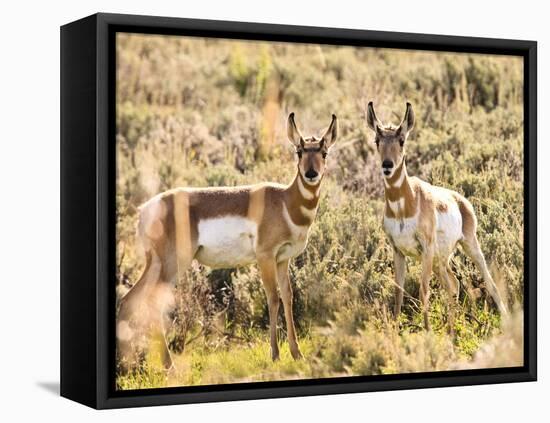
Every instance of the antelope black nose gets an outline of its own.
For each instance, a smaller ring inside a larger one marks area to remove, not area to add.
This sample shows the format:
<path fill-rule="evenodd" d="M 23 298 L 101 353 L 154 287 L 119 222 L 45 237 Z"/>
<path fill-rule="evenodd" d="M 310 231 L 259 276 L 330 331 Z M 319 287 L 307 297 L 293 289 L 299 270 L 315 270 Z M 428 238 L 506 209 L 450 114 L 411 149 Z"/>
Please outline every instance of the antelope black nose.
<path fill-rule="evenodd" d="M 382 164 L 382 167 L 388 169 L 394 168 L 393 167 L 394 165 L 392 161 L 388 160 L 384 160 Z"/>
<path fill-rule="evenodd" d="M 318 172 L 317 172 L 313 169 L 309 169 L 305 174 L 306 178 L 312 179 L 318 176 Z"/>

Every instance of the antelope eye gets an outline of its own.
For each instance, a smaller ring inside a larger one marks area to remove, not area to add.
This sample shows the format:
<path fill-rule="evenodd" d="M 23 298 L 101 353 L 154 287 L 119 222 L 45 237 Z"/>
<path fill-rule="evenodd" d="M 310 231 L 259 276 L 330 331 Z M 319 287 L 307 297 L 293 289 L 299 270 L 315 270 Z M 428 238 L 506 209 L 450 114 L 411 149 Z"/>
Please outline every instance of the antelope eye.
<path fill-rule="evenodd" d="M 322 156 L 324 160 L 327 156 L 327 152 L 322 152 Z"/>
<path fill-rule="evenodd" d="M 303 158 L 302 157 L 302 151 L 298 151 L 296 152 L 299 159 Z"/>
<path fill-rule="evenodd" d="M 400 137 L 399 140 L 399 145 L 402 147 L 403 146 L 405 141 L 403 137 Z"/>

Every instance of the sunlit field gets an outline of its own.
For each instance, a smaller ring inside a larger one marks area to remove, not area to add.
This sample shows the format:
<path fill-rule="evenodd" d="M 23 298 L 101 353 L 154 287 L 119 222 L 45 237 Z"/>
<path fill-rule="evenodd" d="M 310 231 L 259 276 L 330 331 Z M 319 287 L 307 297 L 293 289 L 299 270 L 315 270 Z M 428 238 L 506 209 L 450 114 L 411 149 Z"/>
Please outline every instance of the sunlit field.
<path fill-rule="evenodd" d="M 282 306 L 279 315 L 280 360 L 272 363 L 269 346 L 267 302 L 256 265 L 238 269 L 212 270 L 195 262 L 186 283 L 178 283 L 168 340 L 175 359 L 175 370 L 163 370 L 154 338 L 139 367 L 127 374 L 117 373 L 117 389 L 125 389 L 433 371 L 457 369 L 518 366 L 523 364 L 523 207 L 523 62 L 518 57 L 439 53 L 382 49 L 220 40 L 196 38 L 119 34 L 117 38 L 117 297 L 121 296 L 137 281 L 145 263 L 135 241 L 138 206 L 157 193 L 175 187 L 230 186 L 263 182 L 291 183 L 296 171 L 296 153 L 287 138 L 286 119 L 291 111 L 303 133 L 321 135 L 335 112 L 339 121 L 339 139 L 330 153 L 319 207 L 305 251 L 291 262 L 291 278 L 294 294 L 294 314 L 303 360 L 294 361 L 289 353 Z M 476 299 L 470 298 L 461 285 L 454 338 L 448 334 L 446 293 L 439 280 L 433 277 L 430 313 L 432 332 L 424 331 L 419 296 L 420 262 L 408 259 L 403 311 L 397 321 L 392 317 L 394 286 L 392 249 L 382 229 L 384 187 L 373 137 L 365 122 L 366 104 L 373 99 L 380 120 L 399 124 L 409 100 L 416 111 L 416 126 L 406 144 L 408 174 L 461 193 L 472 202 L 478 218 L 478 236 L 493 277 L 512 312 L 510 318 L 502 320 L 474 265 L 458 248 L 452 259 L 452 268 L 460 282 L 471 281 Z"/>

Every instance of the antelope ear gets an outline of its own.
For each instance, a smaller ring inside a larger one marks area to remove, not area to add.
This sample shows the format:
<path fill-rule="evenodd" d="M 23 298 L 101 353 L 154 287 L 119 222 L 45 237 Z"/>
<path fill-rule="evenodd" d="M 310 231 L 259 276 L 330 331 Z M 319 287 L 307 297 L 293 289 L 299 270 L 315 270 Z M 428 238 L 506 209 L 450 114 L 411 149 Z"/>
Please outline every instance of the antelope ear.
<path fill-rule="evenodd" d="M 403 119 L 398 129 L 398 133 L 405 135 L 405 136 L 408 135 L 413 128 L 415 123 L 415 115 L 412 106 L 408 101 L 406 104 L 406 111 Z"/>
<path fill-rule="evenodd" d="M 380 129 L 382 126 L 375 113 L 372 100 L 368 103 L 367 114 L 367 124 L 370 129 L 377 133 L 380 133 Z"/>
<path fill-rule="evenodd" d="M 325 144 L 326 142 L 326 147 L 327 149 L 331 147 L 336 141 L 338 133 L 338 123 L 336 115 L 332 114 L 332 120 L 326 132 L 325 133 L 322 138 L 322 142 Z"/>
<path fill-rule="evenodd" d="M 296 147 L 300 147 L 303 142 L 303 138 L 295 123 L 294 118 L 294 112 L 291 112 L 288 118 L 287 129 L 288 138 L 291 143 Z"/>

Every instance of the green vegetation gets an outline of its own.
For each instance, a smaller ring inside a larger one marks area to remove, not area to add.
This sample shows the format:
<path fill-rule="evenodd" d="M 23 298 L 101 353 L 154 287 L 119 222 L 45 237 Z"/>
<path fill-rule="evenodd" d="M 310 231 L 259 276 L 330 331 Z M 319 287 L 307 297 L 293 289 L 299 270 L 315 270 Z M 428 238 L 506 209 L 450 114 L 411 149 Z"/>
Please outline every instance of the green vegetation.
<path fill-rule="evenodd" d="M 118 35 L 117 158 L 118 293 L 136 282 L 143 265 L 134 237 L 138 205 L 158 192 L 172 187 L 250 184 L 263 181 L 290 182 L 295 172 L 292 149 L 286 138 L 286 116 L 293 110 L 304 133 L 327 128 L 331 113 L 338 114 L 341 135 L 329 158 L 329 172 L 323 183 L 321 203 L 305 252 L 295 259 L 291 269 L 295 300 L 295 319 L 304 360 L 292 361 L 285 338 L 284 317 L 280 315 L 281 360 L 273 364 L 269 354 L 267 305 L 257 267 L 213 271 L 196 264 L 191 271 L 189 286 L 177 286 L 177 303 L 169 338 L 177 369 L 165 374 L 152 347 L 139 371 L 116 378 L 120 389 L 352 375 L 366 375 L 522 364 L 523 244 L 523 70 L 520 58 L 326 46 L 259 43 L 142 35 Z M 451 264 L 459 280 L 470 280 L 480 297 L 474 302 L 461 290 L 455 340 L 447 336 L 447 303 L 439 280 L 432 279 L 431 334 L 423 330 L 418 298 L 420 262 L 409 261 L 403 312 L 397 323 L 391 315 L 394 288 L 392 255 L 381 226 L 383 210 L 383 184 L 371 135 L 363 118 L 367 100 L 374 100 L 380 120 L 398 122 L 408 99 L 415 107 L 417 123 L 406 148 L 409 173 L 464 194 L 473 204 L 479 220 L 478 236 L 498 286 L 516 311 L 510 321 L 503 322 L 483 287 L 479 273 L 459 249 Z"/>

